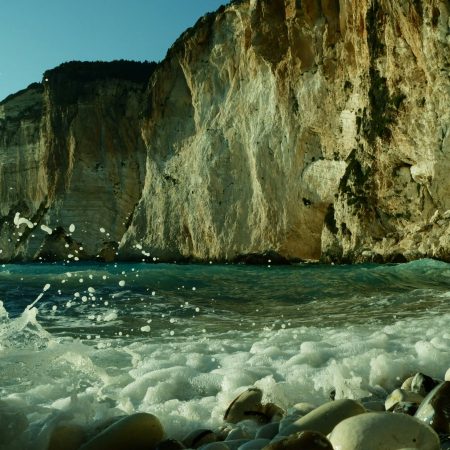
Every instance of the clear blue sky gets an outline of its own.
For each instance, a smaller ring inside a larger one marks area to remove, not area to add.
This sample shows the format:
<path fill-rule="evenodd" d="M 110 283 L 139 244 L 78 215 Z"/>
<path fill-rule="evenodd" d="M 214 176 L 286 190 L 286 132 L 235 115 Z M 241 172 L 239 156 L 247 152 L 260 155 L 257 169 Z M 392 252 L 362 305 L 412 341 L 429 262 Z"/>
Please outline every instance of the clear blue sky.
<path fill-rule="evenodd" d="M 70 60 L 108 60 L 121 59 L 159 61 L 164 57 L 168 48 L 185 29 L 192 26 L 204 13 L 214 11 L 229 0 L 0 0 L 0 100 L 10 94 L 26 87 L 32 82 L 40 81 L 44 71 Z"/>

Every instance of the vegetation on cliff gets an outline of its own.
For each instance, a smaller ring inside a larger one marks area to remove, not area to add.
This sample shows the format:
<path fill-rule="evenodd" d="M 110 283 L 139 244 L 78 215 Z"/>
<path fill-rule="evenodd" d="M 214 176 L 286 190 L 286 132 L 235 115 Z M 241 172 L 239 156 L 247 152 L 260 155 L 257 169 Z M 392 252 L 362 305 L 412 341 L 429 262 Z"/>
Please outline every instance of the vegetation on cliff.
<path fill-rule="evenodd" d="M 157 66 L 157 63 L 147 61 L 143 62 L 123 60 L 116 60 L 111 62 L 99 61 L 90 62 L 82 61 L 72 61 L 66 62 L 52 69 L 45 71 L 42 79 L 47 82 L 62 81 L 66 81 L 87 82 L 114 79 L 143 83 L 147 82 L 149 78 Z"/>

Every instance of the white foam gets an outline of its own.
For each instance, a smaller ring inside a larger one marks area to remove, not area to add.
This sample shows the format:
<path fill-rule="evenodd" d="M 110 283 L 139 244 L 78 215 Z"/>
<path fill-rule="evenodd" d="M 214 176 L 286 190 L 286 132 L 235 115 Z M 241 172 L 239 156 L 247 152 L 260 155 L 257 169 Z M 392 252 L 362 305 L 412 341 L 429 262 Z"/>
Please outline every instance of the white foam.
<path fill-rule="evenodd" d="M 120 309 L 109 309 L 102 305 L 88 311 L 93 326 L 84 332 L 83 340 L 90 334 L 90 346 L 79 341 L 59 342 L 50 339 L 37 321 L 37 309 L 29 308 L 17 319 L 11 320 L 0 301 L 0 347 L 9 351 L 0 371 L 0 383 L 5 391 L 4 397 L 17 399 L 25 404 L 33 421 L 44 420 L 52 409 L 63 410 L 81 423 L 90 423 L 97 419 L 139 411 L 152 412 L 160 418 L 169 436 L 180 438 L 195 427 L 220 427 L 224 412 L 233 398 L 249 386 L 259 386 L 264 392 L 263 401 L 272 401 L 286 409 L 299 402 L 319 404 L 327 400 L 330 389 L 335 388 L 337 398 L 360 398 L 374 392 L 388 391 L 399 385 L 402 378 L 418 370 L 442 379 L 450 361 L 450 314 L 427 315 L 423 317 L 399 320 L 390 325 L 368 324 L 347 326 L 298 327 L 264 331 L 230 328 L 229 332 L 211 333 L 204 330 L 202 321 L 189 335 L 180 335 L 183 318 L 166 317 L 167 328 L 158 333 L 153 320 L 151 329 L 148 316 L 143 320 L 131 315 L 127 317 L 129 330 L 116 328 L 116 339 L 102 339 L 102 328 L 112 327 L 122 323 L 118 319 Z M 23 353 L 29 342 L 23 338 L 19 346 L 11 347 L 12 340 L 23 334 L 39 342 L 40 350 Z M 64 321 L 69 327 L 74 319 L 68 314 Z M 113 299 L 118 302 L 123 296 Z"/>
<path fill-rule="evenodd" d="M 26 224 L 28 228 L 32 229 L 33 227 L 34 229 L 34 224 L 29 220 L 26 218 L 23 217 L 18 220 L 17 227 L 18 227 L 23 224 Z"/>
<path fill-rule="evenodd" d="M 53 233 L 53 230 L 49 227 L 46 225 L 42 224 L 40 227 L 40 229 L 50 235 Z"/>

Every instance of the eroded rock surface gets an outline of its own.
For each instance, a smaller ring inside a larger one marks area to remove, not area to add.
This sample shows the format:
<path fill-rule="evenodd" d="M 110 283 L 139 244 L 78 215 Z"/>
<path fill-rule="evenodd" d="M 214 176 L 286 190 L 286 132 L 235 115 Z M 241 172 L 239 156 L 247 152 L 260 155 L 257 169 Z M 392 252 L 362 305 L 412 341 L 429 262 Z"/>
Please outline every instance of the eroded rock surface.
<path fill-rule="evenodd" d="M 180 37 L 150 77 L 144 93 L 141 82 L 103 79 L 86 89 L 63 80 L 33 87 L 0 105 L 1 257 L 31 259 L 60 252 L 45 232 L 12 225 L 16 212 L 38 224 L 45 224 L 64 233 L 58 248 L 73 248 L 84 257 L 116 258 L 116 249 L 122 258 L 157 257 L 161 259 L 234 260 L 246 255 L 274 255 L 286 260 L 319 259 L 326 261 L 405 261 L 427 256 L 450 261 L 450 58 L 449 3 L 438 0 L 364 0 L 356 2 L 348 0 L 238 0 L 203 18 Z M 69 104 L 58 102 L 58 92 L 70 98 Z M 76 231 L 68 237 L 69 224 L 76 224 Z"/>

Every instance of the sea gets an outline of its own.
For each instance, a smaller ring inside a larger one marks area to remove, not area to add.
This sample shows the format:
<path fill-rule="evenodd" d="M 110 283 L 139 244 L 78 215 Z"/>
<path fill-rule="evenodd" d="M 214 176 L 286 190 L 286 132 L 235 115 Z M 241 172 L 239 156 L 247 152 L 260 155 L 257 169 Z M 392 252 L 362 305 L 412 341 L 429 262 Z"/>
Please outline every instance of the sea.
<path fill-rule="evenodd" d="M 117 416 L 142 411 L 153 413 L 160 419 L 168 436 L 178 438 L 197 428 L 216 429 L 223 425 L 223 415 L 230 402 L 248 387 L 255 386 L 264 391 L 263 402 L 271 401 L 286 410 L 301 401 L 319 405 L 328 400 L 332 390 L 337 398 L 382 398 L 410 375 L 419 371 L 441 379 L 450 365 L 450 264 L 433 260 L 421 260 L 398 265 L 334 265 L 304 264 L 277 266 L 268 261 L 266 265 L 129 263 L 5 264 L 0 269 L 0 437 L 7 441 L 7 449 L 45 449 L 52 430 L 58 423 L 71 422 L 87 426 Z M 4 435 L 13 428 L 14 438 Z"/>

